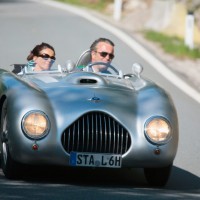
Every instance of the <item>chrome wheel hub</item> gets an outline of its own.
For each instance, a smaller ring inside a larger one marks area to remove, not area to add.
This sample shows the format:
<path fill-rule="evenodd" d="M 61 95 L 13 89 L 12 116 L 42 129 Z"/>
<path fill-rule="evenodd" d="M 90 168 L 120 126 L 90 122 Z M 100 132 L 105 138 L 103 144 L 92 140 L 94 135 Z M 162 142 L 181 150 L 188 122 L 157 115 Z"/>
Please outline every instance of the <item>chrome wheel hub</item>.
<path fill-rule="evenodd" d="M 3 157 L 3 161 L 5 165 L 7 161 L 7 151 L 6 144 L 7 143 L 3 142 L 2 147 L 3 153 L 2 151 Z"/>

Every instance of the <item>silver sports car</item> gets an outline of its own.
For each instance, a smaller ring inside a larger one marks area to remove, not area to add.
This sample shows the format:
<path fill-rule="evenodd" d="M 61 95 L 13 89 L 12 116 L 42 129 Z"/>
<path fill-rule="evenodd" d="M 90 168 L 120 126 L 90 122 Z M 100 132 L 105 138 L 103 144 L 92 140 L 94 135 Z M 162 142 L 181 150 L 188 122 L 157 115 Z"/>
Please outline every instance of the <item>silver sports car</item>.
<path fill-rule="evenodd" d="M 176 111 L 171 98 L 164 90 L 154 83 L 141 76 L 142 68 L 139 64 L 134 64 L 132 68 L 132 73 L 128 74 L 124 74 L 119 70 L 110 64 L 102 63 L 91 63 L 82 69 L 77 65 L 73 70 L 71 67 L 63 68 L 59 66 L 49 71 L 36 72 L 28 69 L 26 66 L 17 74 L 0 68 L 0 114 L 1 118 L 0 131 L 1 137 L 0 145 L 2 170 L 7 178 L 14 178 L 21 173 L 20 169 L 25 165 L 53 165 L 73 167 L 102 168 L 111 168 L 115 169 L 126 168 L 143 168 L 147 182 L 152 186 L 163 186 L 167 183 L 177 150 L 178 142 L 178 123 Z M 95 65 L 104 66 L 104 71 L 96 73 L 93 70 Z"/>

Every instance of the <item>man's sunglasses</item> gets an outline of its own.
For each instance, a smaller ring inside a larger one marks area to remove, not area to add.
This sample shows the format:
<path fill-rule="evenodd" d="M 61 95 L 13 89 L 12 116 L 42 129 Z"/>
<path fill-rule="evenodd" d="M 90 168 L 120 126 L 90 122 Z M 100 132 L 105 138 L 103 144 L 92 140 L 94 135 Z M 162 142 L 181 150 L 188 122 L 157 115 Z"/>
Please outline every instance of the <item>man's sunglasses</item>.
<path fill-rule="evenodd" d="M 49 55 L 44 53 L 44 54 L 39 55 L 37 56 L 47 60 L 50 58 L 50 59 L 55 61 L 56 59 L 56 57 L 54 56 L 49 56 Z"/>
<path fill-rule="evenodd" d="M 108 55 L 110 56 L 108 57 L 112 60 L 114 58 L 114 54 L 109 53 L 105 52 L 99 52 L 95 51 L 100 54 L 100 56 L 104 58 Z"/>

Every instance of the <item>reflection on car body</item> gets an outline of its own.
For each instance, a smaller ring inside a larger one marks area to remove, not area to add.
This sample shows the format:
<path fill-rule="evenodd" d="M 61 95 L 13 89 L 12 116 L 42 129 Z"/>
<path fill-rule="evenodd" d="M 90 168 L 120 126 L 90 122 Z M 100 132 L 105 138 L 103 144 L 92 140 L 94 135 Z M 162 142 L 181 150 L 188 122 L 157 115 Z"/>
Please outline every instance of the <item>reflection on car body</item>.
<path fill-rule="evenodd" d="M 167 183 L 176 153 L 178 144 L 178 122 L 176 110 L 170 96 L 164 90 L 154 83 L 141 75 L 142 67 L 138 64 L 133 65 L 132 73 L 128 74 L 124 74 L 110 64 L 100 63 L 93 63 L 88 65 L 82 70 L 63 69 L 60 65 L 57 69 L 40 72 L 28 71 L 25 66 L 19 75 L 18 75 L 0 68 L 1 125 L 1 160 L 3 172 L 7 178 L 13 178 L 21 173 L 20 169 L 24 164 L 35 165 L 54 165 L 76 167 L 89 167 L 94 168 L 98 167 L 111 168 L 144 168 L 144 173 L 148 183 L 153 186 L 163 186 Z M 106 66 L 109 73 L 93 73 L 92 68 L 95 64 L 107 65 Z"/>

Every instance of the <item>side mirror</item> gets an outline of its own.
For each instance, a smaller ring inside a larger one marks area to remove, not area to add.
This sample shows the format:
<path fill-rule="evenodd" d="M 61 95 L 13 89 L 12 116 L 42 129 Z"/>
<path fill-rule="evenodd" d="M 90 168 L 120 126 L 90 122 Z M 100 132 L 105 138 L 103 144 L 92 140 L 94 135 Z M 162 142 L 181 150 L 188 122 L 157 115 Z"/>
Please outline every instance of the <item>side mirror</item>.
<path fill-rule="evenodd" d="M 138 64 L 139 63 L 134 63 L 132 66 L 132 70 L 133 74 L 135 74 L 139 79 L 141 74 L 143 70 L 143 69 L 142 65 Z"/>
<path fill-rule="evenodd" d="M 69 72 L 73 71 L 75 67 L 75 63 L 71 60 L 67 60 L 65 64 L 64 71 Z"/>

